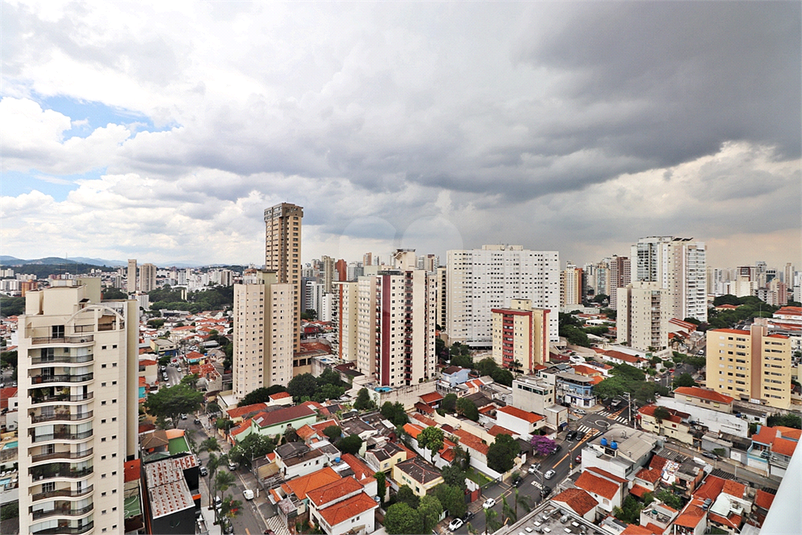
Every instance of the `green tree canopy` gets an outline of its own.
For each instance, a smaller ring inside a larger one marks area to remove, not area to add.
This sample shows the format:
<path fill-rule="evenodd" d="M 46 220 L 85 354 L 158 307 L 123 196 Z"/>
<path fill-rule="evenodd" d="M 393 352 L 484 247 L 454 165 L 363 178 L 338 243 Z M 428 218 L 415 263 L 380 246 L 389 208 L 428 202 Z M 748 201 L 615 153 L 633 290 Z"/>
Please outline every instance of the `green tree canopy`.
<path fill-rule="evenodd" d="M 387 485 L 386 484 L 386 476 L 384 472 L 379 471 L 374 474 L 374 478 L 376 479 L 377 483 L 377 494 L 383 504 L 385 498 Z"/>
<path fill-rule="evenodd" d="M 251 404 L 268 402 L 270 394 L 267 387 L 261 387 L 250 392 L 243 397 L 238 403 L 237 407 L 243 407 Z"/>
<path fill-rule="evenodd" d="M 663 489 L 655 494 L 655 497 L 663 503 L 677 510 L 681 510 L 684 505 L 683 500 L 668 489 Z"/>
<path fill-rule="evenodd" d="M 332 443 L 336 442 L 336 440 L 340 438 L 342 434 L 342 431 L 340 427 L 336 425 L 330 425 L 323 430 L 323 433 L 329 440 Z"/>
<path fill-rule="evenodd" d="M 696 386 L 696 382 L 691 375 L 687 373 L 683 373 L 675 379 L 673 383 L 674 387 L 689 387 Z"/>
<path fill-rule="evenodd" d="M 343 453 L 357 454 L 361 448 L 363 441 L 358 435 L 354 434 L 355 435 L 350 435 L 341 439 L 336 443 L 336 447 Z"/>
<path fill-rule="evenodd" d="M 287 389 L 292 396 L 296 403 L 300 402 L 303 398 L 312 398 L 315 394 L 318 388 L 318 384 L 316 378 L 310 373 L 306 373 L 295 376 L 288 384 Z"/>
<path fill-rule="evenodd" d="M 513 374 L 510 370 L 501 368 L 497 368 L 492 372 L 491 376 L 494 381 L 500 384 L 510 387 L 514 378 Z"/>
<path fill-rule="evenodd" d="M 444 441 L 444 434 L 441 428 L 430 426 L 421 431 L 417 437 L 417 441 L 419 446 L 430 451 L 430 459 L 443 447 Z"/>
<path fill-rule="evenodd" d="M 473 401 L 472 401 L 466 397 L 462 397 L 457 400 L 455 406 L 457 414 L 462 416 L 473 421 L 478 421 L 479 417 L 479 413 L 477 408 Z"/>
<path fill-rule="evenodd" d="M 371 399 L 367 388 L 361 388 L 358 393 L 357 398 L 354 403 L 354 407 L 358 410 L 369 410 L 375 408 L 375 402 Z"/>
<path fill-rule="evenodd" d="M 657 406 L 654 410 L 653 415 L 655 419 L 659 422 L 661 422 L 666 419 L 670 418 L 671 414 L 669 410 L 665 407 L 661 406 Z"/>
<path fill-rule="evenodd" d="M 396 495 L 396 501 L 399 503 L 405 503 L 414 509 L 417 509 L 419 505 L 420 499 L 412 490 L 408 485 L 402 485 Z"/>
<path fill-rule="evenodd" d="M 465 513 L 467 509 L 465 501 L 464 491 L 459 487 L 444 483 L 437 486 L 433 489 L 433 493 L 439 500 L 444 510 L 448 511 L 449 515 L 453 517 L 462 517 Z"/>
<path fill-rule="evenodd" d="M 456 394 L 452 393 L 448 393 L 441 402 L 440 406 L 444 411 L 448 413 L 452 413 L 455 411 L 456 403 L 458 398 L 457 398 Z"/>
<path fill-rule="evenodd" d="M 145 407 L 149 414 L 165 419 L 172 417 L 173 427 L 177 427 L 179 420 L 181 414 L 191 413 L 200 409 L 203 402 L 204 397 L 202 393 L 196 391 L 185 384 L 181 383 L 174 386 L 160 389 L 157 393 L 153 393 L 149 395 L 145 403 Z"/>
<path fill-rule="evenodd" d="M 506 472 L 514 466 L 514 459 L 520 452 L 520 446 L 514 438 L 506 434 L 499 434 L 494 441 L 489 447 L 487 455 L 488 466 L 492 469 L 501 473 Z"/>
<path fill-rule="evenodd" d="M 428 533 L 432 531 L 437 524 L 443 511 L 443 508 L 439 500 L 435 496 L 427 495 L 421 498 L 417 511 L 420 516 L 423 529 L 423 533 Z"/>
<path fill-rule="evenodd" d="M 456 465 L 448 465 L 442 468 L 441 473 L 445 484 L 457 487 L 463 490 L 467 489 L 465 480 L 466 476 L 466 472 Z"/>
<path fill-rule="evenodd" d="M 788 413 L 782 415 L 778 414 L 769 416 L 767 424 L 772 427 L 775 426 L 783 426 L 798 429 L 802 429 L 802 419 L 799 414 Z"/>
<path fill-rule="evenodd" d="M 252 433 L 247 437 L 229 450 L 229 458 L 235 462 L 248 467 L 251 467 L 251 459 L 255 459 L 260 458 L 274 451 L 276 444 L 272 438 L 256 433 Z"/>
<path fill-rule="evenodd" d="M 476 364 L 476 369 L 480 376 L 492 376 L 493 372 L 500 368 L 493 358 L 488 357 L 488 358 L 483 359 Z"/>
<path fill-rule="evenodd" d="M 392 403 L 388 401 L 383 404 L 381 408 L 381 412 L 382 416 L 391 422 L 392 422 L 395 427 L 402 426 L 408 422 L 408 417 L 404 408 L 404 405 L 399 402 Z"/>
<path fill-rule="evenodd" d="M 385 517 L 385 528 L 390 535 L 416 534 L 423 533 L 423 527 L 421 518 L 417 511 L 405 503 L 400 502 L 392 505 L 388 508 Z"/>

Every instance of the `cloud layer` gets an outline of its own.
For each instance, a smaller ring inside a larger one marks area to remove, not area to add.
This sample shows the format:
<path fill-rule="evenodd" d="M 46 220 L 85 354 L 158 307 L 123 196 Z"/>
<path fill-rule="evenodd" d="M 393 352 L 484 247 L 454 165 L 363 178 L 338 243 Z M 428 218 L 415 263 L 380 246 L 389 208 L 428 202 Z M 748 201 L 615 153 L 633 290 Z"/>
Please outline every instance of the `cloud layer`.
<path fill-rule="evenodd" d="M 368 250 L 383 252 L 394 246 L 415 247 L 421 253 L 500 242 L 560 250 L 564 260 L 583 262 L 626 251 L 629 243 L 646 234 L 691 235 L 711 243 L 710 257 L 721 262 L 800 261 L 800 125 L 802 64 L 799 3 L 769 3 L 411 4 L 407 5 L 131 4 L 116 3 L 4 4 L 3 98 L 0 102 L 0 128 L 4 170 L 58 178 L 86 173 L 64 200 L 56 200 L 41 181 L 1 199 L 4 253 L 27 257 L 64 253 L 111 258 L 141 257 L 144 261 L 262 262 L 263 208 L 285 200 L 305 206 L 304 260 L 326 254 L 355 259 Z M 97 103 L 132 117 L 83 132 L 82 120 L 41 104 L 52 96 Z M 147 117 L 156 129 L 134 124 L 136 115 Z M 38 232 L 49 233 L 54 241 L 30 240 Z"/>

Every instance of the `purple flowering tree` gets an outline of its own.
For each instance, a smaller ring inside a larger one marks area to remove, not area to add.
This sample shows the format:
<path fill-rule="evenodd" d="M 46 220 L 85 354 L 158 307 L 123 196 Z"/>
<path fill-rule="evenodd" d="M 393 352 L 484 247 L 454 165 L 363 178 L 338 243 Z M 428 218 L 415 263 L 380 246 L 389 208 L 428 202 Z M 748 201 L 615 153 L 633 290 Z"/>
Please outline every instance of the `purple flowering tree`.
<path fill-rule="evenodd" d="M 556 446 L 556 442 L 548 437 L 540 435 L 534 435 L 529 443 L 534 447 L 534 452 L 538 455 L 547 455 L 551 453 Z"/>

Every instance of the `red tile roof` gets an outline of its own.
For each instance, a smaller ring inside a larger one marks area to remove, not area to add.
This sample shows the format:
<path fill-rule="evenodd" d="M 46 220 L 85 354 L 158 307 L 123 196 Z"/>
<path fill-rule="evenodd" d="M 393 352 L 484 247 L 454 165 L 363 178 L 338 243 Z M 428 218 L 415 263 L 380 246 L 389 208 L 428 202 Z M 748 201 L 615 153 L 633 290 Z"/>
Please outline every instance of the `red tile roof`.
<path fill-rule="evenodd" d="M 296 432 L 298 436 L 305 442 L 306 442 L 312 437 L 316 435 L 317 433 L 310 425 L 306 424 L 306 425 L 300 427 Z"/>
<path fill-rule="evenodd" d="M 321 510 L 320 513 L 329 525 L 333 527 L 342 523 L 366 511 L 377 508 L 378 504 L 364 492 L 355 496 Z"/>
<path fill-rule="evenodd" d="M 658 532 L 654 532 L 649 528 L 642 526 L 634 524 L 629 524 L 619 535 L 655 535 L 655 533 L 662 533 L 662 531 Z"/>
<path fill-rule="evenodd" d="M 539 421 L 544 419 L 544 417 L 533 412 L 525 411 L 513 406 L 506 406 L 498 409 L 497 408 L 497 412 L 502 412 L 522 420 L 526 421 L 530 423 L 535 423 Z"/>
<path fill-rule="evenodd" d="M 304 476 L 297 477 L 287 482 L 287 484 L 294 494 L 300 499 L 304 499 L 310 491 L 341 480 L 341 476 L 330 467 L 325 468 Z"/>
<path fill-rule="evenodd" d="M 485 455 L 489 452 L 489 446 L 476 436 L 462 429 L 459 429 L 454 431 L 453 435 L 459 437 L 460 443 Z"/>
<path fill-rule="evenodd" d="M 434 409 L 428 405 L 422 402 L 416 402 L 414 406 L 415 409 L 423 412 L 427 414 L 434 414 L 435 410 L 436 409 Z"/>
<path fill-rule="evenodd" d="M 326 419 L 328 420 L 310 425 L 319 435 L 323 435 L 323 431 L 327 428 L 331 426 L 339 426 L 337 421 L 334 419 Z"/>
<path fill-rule="evenodd" d="M 658 455 L 654 455 L 651 460 L 649 465 L 650 469 L 653 469 L 661 471 L 667 462 L 669 460 L 665 458 Z"/>
<path fill-rule="evenodd" d="M 610 480 L 620 484 L 624 484 L 627 483 L 627 480 L 614 475 L 600 468 L 596 467 L 590 467 L 586 469 L 595 473 L 595 474 L 608 480 Z"/>
<path fill-rule="evenodd" d="M 600 477 L 588 470 L 585 470 L 576 481 L 576 486 L 585 490 L 603 497 L 612 500 L 619 491 L 620 487 L 618 484 Z"/>
<path fill-rule="evenodd" d="M 676 525 L 689 528 L 696 528 L 703 519 L 706 513 L 706 511 L 702 509 L 703 502 L 698 500 L 692 500 L 674 521 Z"/>
<path fill-rule="evenodd" d="M 662 474 L 661 470 L 648 468 L 643 468 L 637 473 L 636 477 L 645 481 L 647 481 L 653 484 L 657 483 L 660 479 Z"/>
<path fill-rule="evenodd" d="M 488 433 L 494 436 L 498 436 L 500 434 L 505 434 L 513 436 L 515 433 L 508 429 L 498 425 L 495 425 L 489 429 Z"/>
<path fill-rule="evenodd" d="M 802 307 L 784 306 L 778 310 L 773 314 L 778 315 L 776 314 L 784 315 L 798 315 L 802 316 Z"/>
<path fill-rule="evenodd" d="M 423 415 L 417 414 L 413 414 L 412 417 L 423 424 L 428 427 L 439 427 L 436 421 Z"/>
<path fill-rule="evenodd" d="M 632 355 L 627 354 L 619 351 L 613 350 L 607 350 L 602 352 L 605 356 L 616 359 L 621 360 L 625 362 L 632 363 L 636 363 L 646 361 L 643 358 Z"/>
<path fill-rule="evenodd" d="M 263 410 L 268 406 L 264 403 L 258 403 L 240 407 L 233 407 L 226 410 L 226 412 L 231 419 L 241 418 L 249 414 L 258 412 Z"/>
<path fill-rule="evenodd" d="M 750 331 L 731 329 L 713 329 L 715 330 L 708 331 L 708 333 L 713 332 L 717 332 L 730 334 L 745 335 L 750 335 Z"/>
<path fill-rule="evenodd" d="M 693 494 L 694 498 L 699 498 L 703 500 L 708 498 L 715 500 L 721 492 L 724 487 L 726 480 L 712 475 L 708 475 L 704 482 Z"/>
<path fill-rule="evenodd" d="M 735 529 L 739 528 L 742 520 L 742 516 L 734 514 L 729 517 L 725 517 L 709 511 L 708 518 L 709 522 L 714 522 L 718 524 L 728 526 Z"/>
<path fill-rule="evenodd" d="M 291 406 L 270 412 L 263 412 L 253 418 L 254 423 L 263 428 L 281 424 L 306 417 L 315 416 L 314 410 L 305 404 L 296 406 Z"/>
<path fill-rule="evenodd" d="M 229 435 L 236 436 L 240 434 L 246 430 L 251 426 L 251 419 L 246 419 L 238 426 L 233 428 L 229 431 Z"/>
<path fill-rule="evenodd" d="M 287 392 L 280 392 L 269 396 L 269 399 L 274 400 L 283 399 L 291 397 L 291 395 Z"/>
<path fill-rule="evenodd" d="M 136 459 L 129 461 L 124 462 L 124 482 L 134 481 L 140 478 L 141 472 L 141 459 Z"/>
<path fill-rule="evenodd" d="M 746 487 L 744 484 L 731 480 L 727 480 L 723 486 L 722 493 L 739 498 L 743 499 L 746 491 Z"/>
<path fill-rule="evenodd" d="M 780 437 L 774 439 L 771 448 L 772 452 L 790 457 L 792 456 L 798 443 L 794 441 L 785 439 Z"/>
<path fill-rule="evenodd" d="M 637 484 L 636 484 L 630 489 L 630 493 L 640 498 L 644 498 L 642 497 L 647 493 L 652 491 L 648 489 L 647 488 Z"/>
<path fill-rule="evenodd" d="M 347 477 L 307 491 L 307 496 L 318 508 L 354 492 L 362 491 L 363 486 L 359 484 L 355 478 L 351 477 Z"/>
<path fill-rule="evenodd" d="M 0 390 L 0 408 L 4 409 L 8 407 L 8 399 L 17 395 L 18 387 L 6 387 L 1 389 Z"/>
<path fill-rule="evenodd" d="M 755 497 L 754 504 L 760 508 L 768 510 L 771 506 L 775 497 L 775 495 L 762 490 L 758 490 Z"/>
<path fill-rule="evenodd" d="M 671 408 L 663 407 L 668 411 L 670 415 L 669 417 L 663 419 L 676 423 L 681 423 L 683 417 L 687 418 L 691 415 L 684 413 Z M 654 411 L 656 410 L 657 406 L 653 404 L 642 407 L 639 409 L 639 413 L 652 417 L 654 417 Z"/>
<path fill-rule="evenodd" d="M 721 403 L 730 404 L 734 401 L 734 398 L 711 390 L 698 387 L 678 387 L 674 390 L 675 396 L 678 394 L 685 395 Z"/>
<path fill-rule="evenodd" d="M 420 396 L 421 401 L 427 404 L 431 404 L 439 401 L 443 399 L 443 396 L 437 392 L 434 392 L 426 394 Z"/>
<path fill-rule="evenodd" d="M 564 503 L 572 509 L 576 513 L 581 516 L 583 516 L 598 505 L 596 499 L 581 488 L 569 488 L 562 492 L 552 498 L 553 501 Z"/>
<path fill-rule="evenodd" d="M 361 480 L 367 477 L 373 477 L 374 471 L 370 469 L 367 465 L 352 454 L 348 453 L 342 456 L 342 460 L 348 464 L 354 473 L 357 480 Z"/>

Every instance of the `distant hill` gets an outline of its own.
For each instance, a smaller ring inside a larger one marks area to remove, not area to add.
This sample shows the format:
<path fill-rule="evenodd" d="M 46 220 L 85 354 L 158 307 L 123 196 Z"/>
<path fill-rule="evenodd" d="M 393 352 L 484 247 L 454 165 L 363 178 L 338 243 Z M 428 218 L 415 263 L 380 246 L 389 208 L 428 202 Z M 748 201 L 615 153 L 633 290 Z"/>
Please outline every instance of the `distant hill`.
<path fill-rule="evenodd" d="M 20 265 L 26 263 L 26 261 L 18 258 L 6 255 L 0 255 L 0 265 Z"/>
<path fill-rule="evenodd" d="M 84 264 L 95 266 L 102 266 L 117 267 L 127 265 L 127 262 L 83 257 L 66 258 L 52 257 L 48 257 L 37 259 L 21 259 L 6 255 L 0 255 L 0 265 L 10 266 L 33 265 L 61 265 Z"/>

